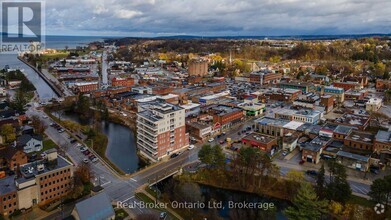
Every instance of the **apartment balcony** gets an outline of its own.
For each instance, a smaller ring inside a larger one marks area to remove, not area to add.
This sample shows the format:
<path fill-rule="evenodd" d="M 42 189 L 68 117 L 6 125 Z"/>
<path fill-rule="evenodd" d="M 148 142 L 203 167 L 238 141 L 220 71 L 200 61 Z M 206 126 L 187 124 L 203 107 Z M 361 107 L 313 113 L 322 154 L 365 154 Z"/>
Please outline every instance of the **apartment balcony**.
<path fill-rule="evenodd" d="M 154 146 L 145 142 L 142 140 L 138 139 L 137 142 L 138 145 L 143 148 L 147 149 L 152 152 L 156 152 L 157 148 L 156 144 L 155 146 Z"/>
<path fill-rule="evenodd" d="M 138 126 L 138 129 L 152 136 L 152 137 L 156 137 L 157 136 L 157 132 L 155 131 L 150 130 L 148 127 L 142 126 Z"/>
<path fill-rule="evenodd" d="M 140 124 L 144 126 L 149 128 L 150 129 L 154 131 L 157 131 L 157 126 L 153 124 L 149 123 L 145 123 L 147 122 L 141 120 L 137 120 L 138 125 L 140 125 Z"/>
<path fill-rule="evenodd" d="M 157 135 L 156 134 L 152 135 L 149 133 L 148 133 L 141 129 L 139 129 L 137 133 L 138 134 L 145 136 L 150 139 L 153 140 L 155 140 Z"/>
<path fill-rule="evenodd" d="M 139 137 L 137 138 L 144 141 L 152 145 L 156 145 L 157 143 L 157 141 L 155 140 L 151 140 L 142 135 L 136 137 Z"/>

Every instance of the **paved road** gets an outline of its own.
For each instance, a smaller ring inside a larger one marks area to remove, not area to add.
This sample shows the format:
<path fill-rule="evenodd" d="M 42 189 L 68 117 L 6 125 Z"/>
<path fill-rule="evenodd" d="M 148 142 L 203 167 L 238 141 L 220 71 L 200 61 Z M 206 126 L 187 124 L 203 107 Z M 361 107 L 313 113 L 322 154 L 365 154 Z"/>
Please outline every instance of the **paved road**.
<path fill-rule="evenodd" d="M 107 66 L 107 54 L 106 50 L 104 50 L 102 56 L 101 70 L 102 72 L 102 83 L 104 86 L 108 85 L 108 81 Z"/>
<path fill-rule="evenodd" d="M 105 166 L 100 162 L 94 163 L 90 163 L 91 170 L 95 178 L 92 180 L 94 184 L 100 183 L 104 190 L 112 200 L 118 202 L 137 203 L 138 201 L 135 197 L 134 190 L 144 184 L 158 179 L 162 174 L 169 173 L 188 163 L 198 160 L 198 152 L 202 143 L 196 144 L 196 148 L 192 150 L 184 152 L 179 156 L 145 170 L 135 174 L 128 178 L 121 178 L 115 175 Z M 79 150 L 69 143 L 69 136 L 66 132 L 60 133 L 55 129 L 49 126 L 47 127 L 46 133 L 51 139 L 62 147 L 76 165 L 82 163 L 84 156 Z M 238 132 L 255 123 L 254 120 L 248 120 L 247 122 L 228 131 L 227 132 L 226 136 L 219 138 L 222 139 L 227 137 L 231 137 L 234 140 L 240 139 L 244 134 L 238 135 Z M 348 180 L 353 192 L 366 195 L 369 190 L 369 185 L 364 183 L 353 180 Z M 283 162 L 276 160 L 276 162 L 281 168 L 281 174 L 284 175 L 290 170 L 305 170 L 305 168 L 297 164 Z M 51 122 L 50 118 L 46 118 L 45 113 L 33 109 L 27 111 L 27 115 L 39 115 L 48 126 Z M 142 208 L 136 205 L 136 208 L 131 210 L 135 215 L 145 213 L 152 213 L 158 215 L 158 211 Z M 219 140 L 217 138 L 210 144 L 217 144 Z M 292 161 L 299 159 L 293 156 Z"/>

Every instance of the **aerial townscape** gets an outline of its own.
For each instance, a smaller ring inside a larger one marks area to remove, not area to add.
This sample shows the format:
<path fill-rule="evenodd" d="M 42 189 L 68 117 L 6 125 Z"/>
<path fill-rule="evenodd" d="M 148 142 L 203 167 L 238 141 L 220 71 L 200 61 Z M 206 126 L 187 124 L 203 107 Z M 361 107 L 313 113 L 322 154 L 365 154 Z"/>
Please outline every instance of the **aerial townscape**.
<path fill-rule="evenodd" d="M 297 31 L 278 32 L 262 27 L 277 34 L 250 34 L 245 26 L 244 33 L 212 32 L 205 34 L 208 24 L 197 34 L 198 27 L 194 26 L 194 32 L 186 27 L 182 31 L 188 34 L 166 31 L 164 36 L 159 35 L 134 37 L 114 31 L 95 34 L 47 35 L 45 42 L 28 42 L 29 46 L 40 49 L 0 55 L 0 219 L 73 219 L 80 220 L 121 219 L 149 220 L 178 219 L 191 220 L 246 219 L 311 220 L 341 219 L 364 220 L 391 219 L 391 34 L 391 29 L 367 29 L 376 34 L 358 31 L 359 25 L 355 23 L 355 29 L 334 33 L 314 28 L 312 32 Z M 145 13 L 118 8 L 121 20 L 142 19 Z M 53 19 L 53 5 L 46 1 L 49 12 L 46 19 Z M 94 8 L 96 14 L 106 13 L 114 8 Z M 152 26 L 144 28 L 152 33 L 156 21 L 150 21 Z M 169 20 L 178 25 L 177 32 L 181 32 L 181 21 Z M 276 30 L 284 29 L 278 18 Z M 309 29 L 320 21 L 310 21 Z M 233 7 L 241 8 L 245 6 L 234 3 Z M 391 9 L 388 2 L 383 7 Z M 376 7 L 383 5 L 375 1 Z M 384 11 L 379 11 L 379 19 Z"/>

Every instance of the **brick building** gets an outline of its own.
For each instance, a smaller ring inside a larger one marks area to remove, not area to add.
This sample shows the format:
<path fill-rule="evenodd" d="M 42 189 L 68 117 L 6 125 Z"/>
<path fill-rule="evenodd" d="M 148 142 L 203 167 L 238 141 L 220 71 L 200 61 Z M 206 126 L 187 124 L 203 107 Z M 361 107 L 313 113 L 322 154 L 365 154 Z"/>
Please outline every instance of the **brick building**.
<path fill-rule="evenodd" d="M 333 86 L 339 88 L 343 88 L 345 92 L 346 91 L 350 89 L 356 90 L 361 89 L 363 88 L 360 83 L 356 82 L 335 82 L 334 81 Z"/>
<path fill-rule="evenodd" d="M 92 91 L 98 90 L 99 83 L 97 82 L 78 82 L 74 84 L 74 89 L 76 93 L 84 93 Z"/>
<path fill-rule="evenodd" d="M 21 165 L 27 163 L 27 156 L 25 152 L 24 153 L 23 148 L 17 147 L 7 147 L 0 149 L 0 168 L 14 170 L 19 165 Z"/>
<path fill-rule="evenodd" d="M 381 92 L 385 92 L 383 91 L 390 90 L 391 88 L 391 81 L 389 80 L 377 79 L 376 82 L 376 86 L 375 84 L 376 90 L 376 91 Z"/>
<path fill-rule="evenodd" d="M 56 149 L 53 149 L 45 151 L 45 158 L 39 161 L 25 164 L 21 166 L 21 172 L 22 176 L 16 180 L 16 186 L 18 189 L 18 195 L 19 207 L 20 209 L 32 207 L 35 204 L 44 205 L 60 199 L 70 193 L 73 174 L 73 164 L 68 161 L 64 158 L 58 155 Z"/>
<path fill-rule="evenodd" d="M 208 113 L 213 116 L 213 124 L 216 125 L 216 124 L 220 125 L 222 129 L 226 129 L 230 127 L 235 124 L 240 123 L 244 118 L 244 113 L 243 109 L 235 107 L 232 107 L 224 105 L 215 105 L 208 109 Z"/>
<path fill-rule="evenodd" d="M 251 83 L 255 83 L 263 85 L 268 84 L 274 84 L 278 83 L 281 79 L 282 78 L 282 74 L 277 72 L 276 73 L 271 71 L 264 71 L 260 72 L 252 72 L 250 75 L 250 81 Z"/>
<path fill-rule="evenodd" d="M 374 141 L 375 137 L 373 134 L 369 133 L 362 132 L 356 131 L 352 131 L 344 140 L 344 145 L 352 148 L 357 149 L 364 150 L 372 152 L 374 147 Z"/>
<path fill-rule="evenodd" d="M 242 144 L 247 147 L 254 147 L 258 148 L 263 151 L 271 154 L 272 156 L 274 153 L 275 148 L 276 150 L 277 144 L 277 139 L 274 137 L 261 134 L 257 133 L 252 133 L 242 138 Z"/>
<path fill-rule="evenodd" d="M 4 216 L 8 216 L 18 210 L 17 190 L 15 186 L 14 180 L 14 176 L 6 176 L 8 177 L 1 178 L 0 181 L 0 214 Z"/>
<path fill-rule="evenodd" d="M 112 82 L 112 86 L 115 87 L 130 87 L 134 85 L 135 84 L 135 80 L 134 79 L 129 77 L 130 78 L 122 78 L 117 77 L 113 78 L 111 82 Z"/>
<path fill-rule="evenodd" d="M 143 111 L 137 114 L 137 126 L 138 130 L 137 135 L 137 146 L 141 154 L 152 161 L 157 161 L 166 156 L 183 149 L 189 145 L 189 135 L 186 131 L 185 118 L 185 109 L 168 103 L 158 102 L 153 102 Z"/>

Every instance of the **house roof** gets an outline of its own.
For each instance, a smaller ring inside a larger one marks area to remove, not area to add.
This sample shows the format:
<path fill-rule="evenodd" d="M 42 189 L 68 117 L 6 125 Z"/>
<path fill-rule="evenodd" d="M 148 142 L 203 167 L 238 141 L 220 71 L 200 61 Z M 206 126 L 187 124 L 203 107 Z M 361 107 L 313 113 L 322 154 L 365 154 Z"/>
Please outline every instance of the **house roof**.
<path fill-rule="evenodd" d="M 75 211 L 76 210 L 80 220 L 101 219 L 107 219 L 115 215 L 115 213 L 110 201 L 106 193 L 102 192 L 83 201 L 77 203 L 75 207 Z"/>
<path fill-rule="evenodd" d="M 28 142 L 32 139 L 37 139 L 35 140 L 42 141 L 43 139 L 44 138 L 40 135 L 34 135 L 24 134 L 20 136 L 17 139 L 18 144 L 19 146 L 23 146 L 27 144 L 27 142 Z"/>
<path fill-rule="evenodd" d="M 14 155 L 19 151 L 23 151 L 22 152 L 24 151 L 18 147 L 6 147 L 2 149 L 0 149 L 0 158 L 4 158 L 8 160 L 11 160 Z"/>
<path fill-rule="evenodd" d="M 14 180 L 15 177 L 13 176 L 10 176 L 0 179 L 0 196 L 2 196 L 8 194 L 12 192 L 16 192 L 16 186 Z"/>
<path fill-rule="evenodd" d="M 338 153 L 337 151 L 337 156 L 344 157 L 352 159 L 361 161 L 368 162 L 370 157 L 360 155 L 351 153 L 349 152 L 343 151 L 339 151 Z"/>

